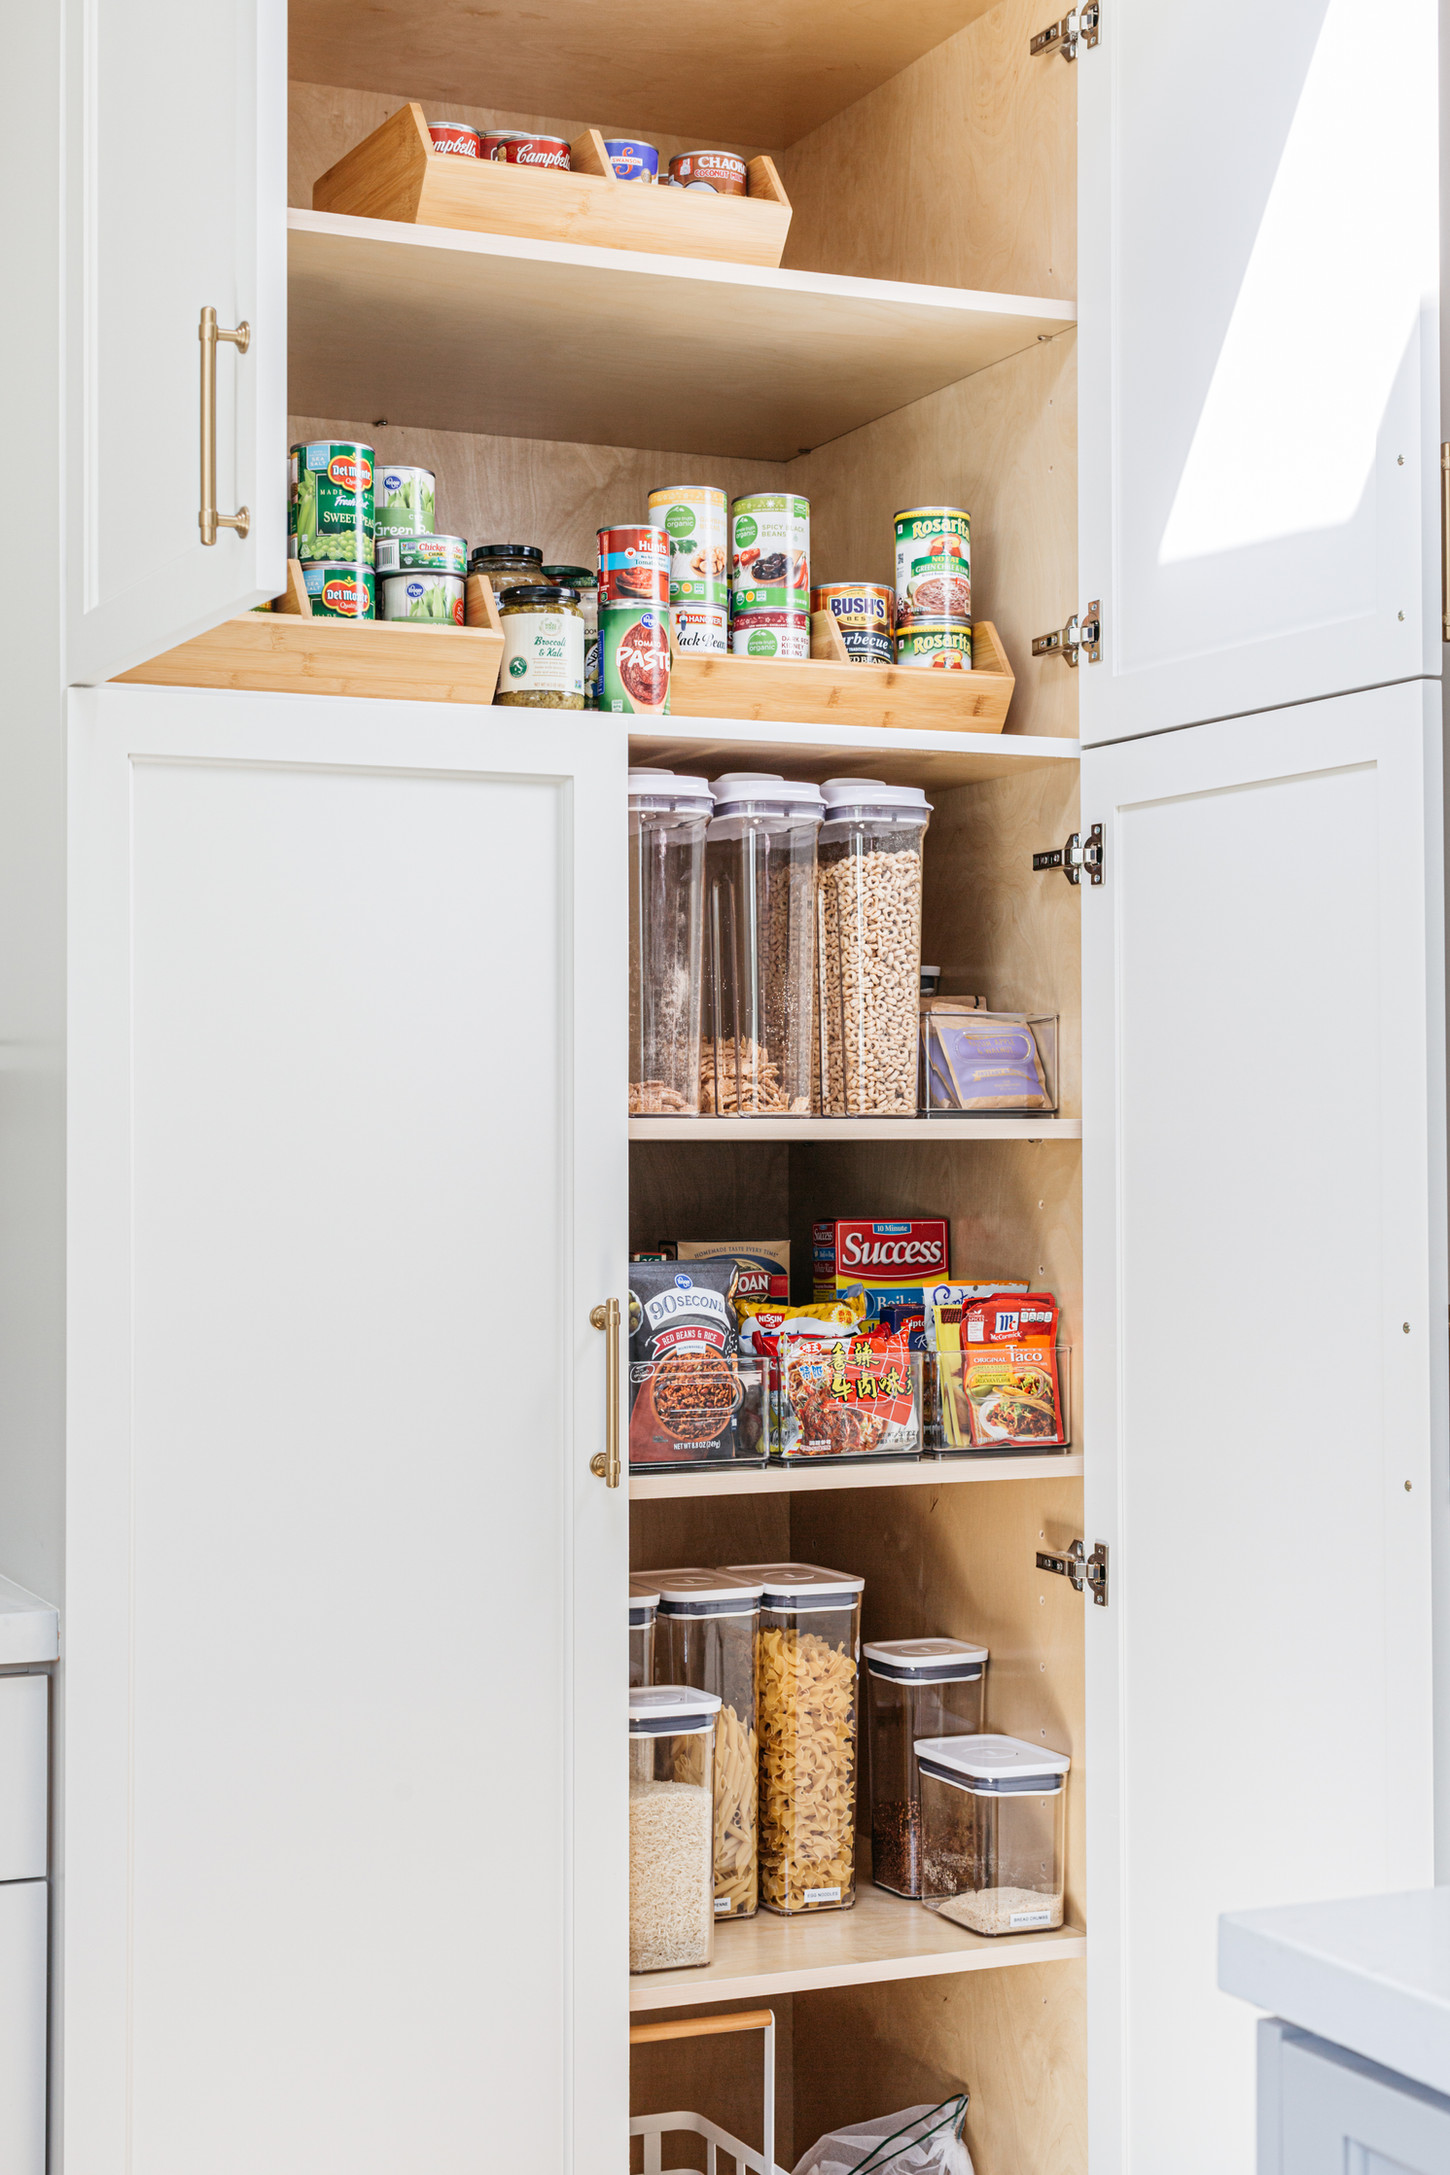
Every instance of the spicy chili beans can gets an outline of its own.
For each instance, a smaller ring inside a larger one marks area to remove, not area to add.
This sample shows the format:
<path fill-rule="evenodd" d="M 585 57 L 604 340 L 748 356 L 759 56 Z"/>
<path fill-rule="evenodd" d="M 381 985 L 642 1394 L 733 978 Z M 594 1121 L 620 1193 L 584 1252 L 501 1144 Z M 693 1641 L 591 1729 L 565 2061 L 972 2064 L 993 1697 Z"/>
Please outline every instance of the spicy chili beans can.
<path fill-rule="evenodd" d="M 899 628 L 923 621 L 970 620 L 971 614 L 970 557 L 970 518 L 964 509 L 933 505 L 906 510 L 895 514 L 896 623 Z"/>
<path fill-rule="evenodd" d="M 809 571 L 810 500 L 788 493 L 766 493 L 733 500 L 731 520 L 731 612 L 783 611 L 801 613 L 808 612 L 810 580 Z"/>
<path fill-rule="evenodd" d="M 958 670 L 972 670 L 972 638 L 970 626 L 954 621 L 934 625 L 918 624 L 898 630 L 896 641 L 896 662 L 903 666 Z"/>
<path fill-rule="evenodd" d="M 726 606 L 729 595 L 728 511 L 725 490 L 701 485 L 654 488 L 649 494 L 648 513 L 650 523 L 667 537 L 669 556 L 669 592 L 671 605 Z"/>
<path fill-rule="evenodd" d="M 668 606 L 654 603 L 642 606 L 603 602 L 599 614 L 599 709 L 607 712 L 668 714 L 670 707 L 671 656 Z"/>
<path fill-rule="evenodd" d="M 667 606 L 670 600 L 670 552 L 668 538 L 655 526 L 640 524 L 598 530 L 599 604 L 638 604 L 646 602 Z"/>
<path fill-rule="evenodd" d="M 445 123 L 430 124 L 429 132 L 434 152 L 477 159 L 482 155 L 480 134 L 477 129 L 467 124 Z"/>

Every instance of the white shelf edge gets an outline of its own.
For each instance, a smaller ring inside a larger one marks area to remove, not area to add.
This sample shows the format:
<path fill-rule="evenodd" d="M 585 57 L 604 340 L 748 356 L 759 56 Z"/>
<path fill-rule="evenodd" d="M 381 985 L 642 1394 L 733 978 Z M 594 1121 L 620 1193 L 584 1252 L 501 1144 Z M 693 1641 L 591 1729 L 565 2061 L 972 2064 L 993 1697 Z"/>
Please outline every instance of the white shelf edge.
<path fill-rule="evenodd" d="M 624 719 L 631 739 L 654 741 L 732 737 L 747 741 L 787 741 L 807 747 L 948 753 L 1006 757 L 1007 762 L 1080 761 L 1081 741 L 1061 736 L 974 732 L 970 730 L 893 728 L 878 730 L 867 727 L 804 722 L 795 720 L 669 715 L 655 719 L 638 716 Z"/>
<path fill-rule="evenodd" d="M 863 1118 L 824 1119 L 811 1117 L 670 1117 L 632 1116 L 627 1120 L 630 1140 L 712 1141 L 733 1140 L 839 1141 L 848 1140 L 1064 1141 L 1082 1139 L 1082 1120 L 1067 1118 L 1038 1118 L 1030 1114 L 1019 1117 Z"/>
<path fill-rule="evenodd" d="M 635 1501 L 822 1492 L 1082 1477 L 1084 1460 L 1080 1453 L 1043 1453 L 1014 1456 L 994 1454 L 891 1463 L 792 1463 L 786 1470 L 752 1467 L 734 1471 L 705 1467 L 692 1472 L 630 1473 L 629 1498 Z"/>
<path fill-rule="evenodd" d="M 763 1996 L 1003 1968 L 1085 1956 L 1088 1941 L 1084 1929 L 1068 1926 L 1054 1932 L 981 1939 L 978 1945 L 923 1955 L 864 1959 L 853 1963 L 793 1966 L 727 1975 L 716 1964 L 703 1968 L 701 1979 L 688 1983 L 672 1978 L 661 1986 L 650 1973 L 630 1980 L 629 2003 L 631 2013 L 718 2003 Z"/>

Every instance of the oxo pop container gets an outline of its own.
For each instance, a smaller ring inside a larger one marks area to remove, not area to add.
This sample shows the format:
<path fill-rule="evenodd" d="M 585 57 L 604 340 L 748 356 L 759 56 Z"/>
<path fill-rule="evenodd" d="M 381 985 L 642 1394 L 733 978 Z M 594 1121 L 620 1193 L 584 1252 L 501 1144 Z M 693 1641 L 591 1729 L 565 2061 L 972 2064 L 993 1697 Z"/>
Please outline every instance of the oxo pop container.
<path fill-rule="evenodd" d="M 654 1653 L 659 1592 L 647 1579 L 632 1575 L 629 1582 L 629 1685 L 631 1689 L 650 1686 L 654 1680 Z"/>
<path fill-rule="evenodd" d="M 1069 1757 L 1002 1735 L 969 1737 L 940 1736 L 916 1741 L 915 1750 L 921 1781 L 923 1844 L 921 1899 L 928 1909 L 980 1935 L 996 1935 L 1058 1927 L 1063 1920 L 1063 1853 L 1065 1786 Z"/>
<path fill-rule="evenodd" d="M 762 1588 L 757 1579 L 705 1568 L 683 1568 L 640 1573 L 659 1591 L 655 1672 L 658 1683 L 688 1686 L 714 1693 L 719 1698 L 714 1753 L 714 1908 L 717 1918 L 753 1917 L 757 1908 L 757 1808 L 756 1649 Z"/>
<path fill-rule="evenodd" d="M 712 1757 L 718 1698 L 709 1692 L 670 1686 L 635 1689 L 629 1693 L 630 1971 L 636 1973 L 709 1963 L 712 1959 L 714 1918 Z"/>
<path fill-rule="evenodd" d="M 699 1105 L 702 940 L 705 837 L 713 800 L 705 779 L 639 769 L 629 773 L 629 1108 L 631 1114 L 697 1114 Z"/>
<path fill-rule="evenodd" d="M 819 1026 L 814 1093 L 819 1113 L 830 1116 L 914 1115 L 917 1107 L 917 1060 L 923 846 L 931 810 L 921 789 L 858 779 L 831 779 L 821 788 L 827 809 L 818 842 L 816 934 Z"/>
<path fill-rule="evenodd" d="M 982 1730 L 987 1647 L 943 1637 L 866 1643 L 862 1653 L 867 1681 L 867 1716 L 874 1884 L 912 1899 L 921 1894 L 922 1815 L 920 1783 L 914 1746 L 917 1739 L 974 1736 Z"/>
<path fill-rule="evenodd" d="M 713 780 L 714 813 L 706 835 L 706 915 L 701 1109 L 722 1114 L 809 1114 L 816 839 L 825 806 L 817 787 L 768 774 L 737 773 Z"/>
<path fill-rule="evenodd" d="M 857 1763 L 857 1688 L 862 1578 L 806 1563 L 729 1565 L 732 1575 L 760 1583 L 760 1630 L 757 1651 L 757 1725 L 759 1741 L 760 1893 L 766 1907 L 783 1915 L 851 1907 L 855 1900 L 855 1818 Z"/>

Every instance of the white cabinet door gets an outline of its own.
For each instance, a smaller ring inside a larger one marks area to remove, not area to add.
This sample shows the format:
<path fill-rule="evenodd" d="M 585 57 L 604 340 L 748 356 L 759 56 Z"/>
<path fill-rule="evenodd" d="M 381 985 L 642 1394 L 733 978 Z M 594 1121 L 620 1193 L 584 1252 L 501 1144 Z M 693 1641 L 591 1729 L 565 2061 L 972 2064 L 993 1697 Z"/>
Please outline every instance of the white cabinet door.
<path fill-rule="evenodd" d="M 1100 45 L 1079 48 L 1080 604 L 1102 602 L 1102 661 L 1081 665 L 1082 739 L 1093 743 L 1438 672 L 1437 28 L 1435 0 L 1225 0 L 1210 12 L 1157 0 L 1104 0 Z"/>
<path fill-rule="evenodd" d="M 67 383 L 67 676 L 73 683 L 98 683 L 279 590 L 285 578 L 286 320 L 285 300 L 286 4 L 273 0 L 91 0 L 69 14 Z M 220 328 L 250 327 L 248 351 L 223 343 L 216 356 L 217 504 L 224 515 L 248 509 L 248 534 L 223 529 L 209 547 L 200 538 L 200 317 L 214 308 Z"/>
<path fill-rule="evenodd" d="M 604 1436 L 605 1345 L 589 1310 L 626 1286 L 624 730 L 464 707 L 111 688 L 72 694 L 66 2025 L 66 2165 L 87 2175 L 388 2175 L 528 2168 L 542 2175 L 613 2175 L 627 2124 L 626 1499 L 588 1471 Z"/>
<path fill-rule="evenodd" d="M 0 2166 L 6 2175 L 46 2175 L 48 1885 L 43 1879 L 0 1884 Z"/>
<path fill-rule="evenodd" d="M 1450 2101 L 1440 2094 L 1272 2018 L 1259 2022 L 1258 2175 L 1443 2175 L 1450 2166 Z"/>
<path fill-rule="evenodd" d="M 1088 1822 L 1090 2115 L 1093 2175 L 1218 2175 L 1253 2165 L 1253 2016 L 1215 1986 L 1219 1913 L 1432 1882 L 1431 1525 L 1443 1512 L 1445 1446 L 1439 1387 L 1446 1359 L 1439 683 L 1416 683 L 1086 752 L 1082 816 L 1105 827 L 1105 882 L 1083 892 L 1084 968 L 1086 1539 L 1109 1544 L 1110 1604 L 1086 1608 L 1091 1779 Z"/>

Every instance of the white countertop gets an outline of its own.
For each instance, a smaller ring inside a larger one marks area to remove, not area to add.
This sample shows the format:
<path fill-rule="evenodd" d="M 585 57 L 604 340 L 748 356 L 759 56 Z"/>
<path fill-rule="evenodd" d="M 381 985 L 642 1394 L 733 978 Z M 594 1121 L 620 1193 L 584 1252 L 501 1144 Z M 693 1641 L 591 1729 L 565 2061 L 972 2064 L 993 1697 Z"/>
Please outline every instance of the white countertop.
<path fill-rule="evenodd" d="M 0 1575 L 0 1666 L 15 1666 L 56 1660 L 59 1654 L 59 1612 L 54 1606 Z"/>
<path fill-rule="evenodd" d="M 1220 1919 L 1219 1982 L 1222 1989 L 1281 2019 L 1445 2094 L 1450 2094 L 1450 1886 L 1407 1893 L 1225 1915 Z"/>

